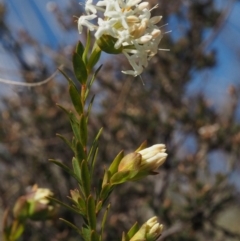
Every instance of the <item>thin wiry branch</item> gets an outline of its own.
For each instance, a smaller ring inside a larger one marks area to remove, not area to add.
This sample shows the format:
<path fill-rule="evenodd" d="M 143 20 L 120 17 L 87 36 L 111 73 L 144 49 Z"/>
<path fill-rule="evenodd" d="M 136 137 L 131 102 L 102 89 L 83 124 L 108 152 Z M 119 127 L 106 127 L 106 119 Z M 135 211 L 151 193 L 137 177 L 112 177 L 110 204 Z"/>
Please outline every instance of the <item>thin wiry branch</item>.
<path fill-rule="evenodd" d="M 29 83 L 21 82 L 10 80 L 0 78 L 0 83 L 2 83 L 10 85 L 14 85 L 28 87 L 34 87 L 43 85 L 47 83 L 55 77 L 58 72 L 58 70 L 56 70 L 51 76 L 44 80 L 36 83 Z M 57 69 L 62 69 L 63 67 L 63 65 L 62 65 Z"/>

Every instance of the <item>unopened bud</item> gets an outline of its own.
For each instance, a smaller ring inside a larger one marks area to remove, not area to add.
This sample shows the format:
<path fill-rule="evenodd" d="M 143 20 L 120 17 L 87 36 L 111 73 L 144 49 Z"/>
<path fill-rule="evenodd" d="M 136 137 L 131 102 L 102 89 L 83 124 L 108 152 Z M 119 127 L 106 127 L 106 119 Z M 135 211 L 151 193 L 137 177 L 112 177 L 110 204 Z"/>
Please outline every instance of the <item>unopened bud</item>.
<path fill-rule="evenodd" d="M 131 153 L 125 156 L 121 161 L 118 167 L 118 171 L 121 172 L 119 171 L 124 171 L 135 170 L 140 166 L 141 162 L 141 155 L 135 152 L 133 153 Z"/>

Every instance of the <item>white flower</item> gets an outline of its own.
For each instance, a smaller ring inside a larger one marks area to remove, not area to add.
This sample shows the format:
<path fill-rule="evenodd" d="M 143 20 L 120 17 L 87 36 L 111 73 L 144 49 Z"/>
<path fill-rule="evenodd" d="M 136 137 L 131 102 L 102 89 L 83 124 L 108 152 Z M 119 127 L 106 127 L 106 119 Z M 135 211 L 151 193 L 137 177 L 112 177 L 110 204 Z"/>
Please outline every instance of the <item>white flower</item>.
<path fill-rule="evenodd" d="M 166 159 L 167 155 L 166 150 L 166 146 L 163 144 L 157 144 L 137 152 L 142 155 L 142 160 L 141 165 L 143 169 L 145 168 L 153 170 L 156 170 L 159 166 L 163 164 Z"/>
<path fill-rule="evenodd" d="M 97 16 L 93 14 L 90 15 L 85 16 L 81 16 L 78 20 L 78 27 L 79 33 L 82 33 L 82 28 L 83 30 L 82 26 L 86 26 L 90 31 L 92 31 L 98 27 L 96 26 L 90 22 L 88 21 L 91 20 L 92 20 L 96 18 Z"/>
<path fill-rule="evenodd" d="M 123 73 L 135 76 L 140 75 L 145 67 L 146 68 L 151 57 L 157 53 L 159 44 L 163 34 L 161 32 L 156 24 L 161 20 L 161 16 L 157 16 L 151 17 L 151 10 L 149 10 L 149 3 L 141 0 L 103 0 L 99 1 L 94 5 L 92 0 L 87 0 L 85 4 L 85 10 L 87 15 L 80 17 L 78 21 L 78 29 L 81 34 L 83 26 L 87 27 L 91 31 L 95 31 L 95 37 L 98 42 L 101 41 L 101 37 L 104 36 L 104 40 L 106 44 L 106 36 L 111 36 L 115 43 L 112 47 L 121 52 L 126 56 L 133 70 L 129 70 L 123 71 Z M 97 17 L 97 25 L 91 22 L 91 21 Z M 108 52 L 111 52 L 111 48 L 108 47 Z M 103 46 L 99 47 L 104 51 Z M 112 51 L 112 53 L 117 53 L 117 51 Z"/>

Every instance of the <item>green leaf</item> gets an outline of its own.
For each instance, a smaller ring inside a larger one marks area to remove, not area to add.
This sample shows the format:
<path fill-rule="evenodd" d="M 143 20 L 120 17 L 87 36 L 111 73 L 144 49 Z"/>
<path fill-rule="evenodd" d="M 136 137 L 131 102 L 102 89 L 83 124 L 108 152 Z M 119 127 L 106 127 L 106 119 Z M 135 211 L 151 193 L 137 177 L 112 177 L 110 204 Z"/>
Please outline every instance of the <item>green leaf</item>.
<path fill-rule="evenodd" d="M 96 150 L 98 147 L 98 141 L 103 130 L 103 128 L 101 128 L 98 132 L 95 138 L 89 151 L 88 157 L 87 161 L 88 159 L 88 163 L 95 155 Z M 91 163 L 91 167 L 93 165 L 92 161 Z"/>
<path fill-rule="evenodd" d="M 87 70 L 84 62 L 83 61 L 81 56 L 75 52 L 73 55 L 73 60 L 72 58 L 73 63 L 73 67 L 75 75 L 77 79 L 82 85 L 86 84 L 86 83 L 88 76 Z"/>
<path fill-rule="evenodd" d="M 138 152 L 146 148 L 147 146 L 147 141 L 144 141 L 138 148 L 135 152 Z"/>
<path fill-rule="evenodd" d="M 102 206 L 102 203 L 103 205 L 102 201 L 99 201 L 96 206 L 96 214 L 99 214 L 97 213 L 101 210 Z"/>
<path fill-rule="evenodd" d="M 57 103 L 56 105 L 61 109 L 68 115 L 69 115 L 69 111 L 64 107 L 61 105 Z"/>
<path fill-rule="evenodd" d="M 12 225 L 11 229 L 11 233 L 10 238 L 9 240 L 13 240 L 11 241 L 17 240 L 19 239 L 24 231 L 25 228 L 22 222 L 21 224 L 20 221 L 16 220 L 15 220 Z"/>
<path fill-rule="evenodd" d="M 62 106 L 58 104 L 56 105 L 60 108 L 67 114 L 70 121 L 71 126 L 75 136 L 77 140 L 80 140 L 80 133 L 79 126 L 79 122 L 75 115 L 70 111 L 67 110 Z"/>
<path fill-rule="evenodd" d="M 90 56 L 88 63 L 87 68 L 89 71 L 90 72 L 98 61 L 101 55 L 101 49 L 97 46 L 99 45 L 95 45 L 93 51 Z"/>
<path fill-rule="evenodd" d="M 85 201 L 81 198 L 79 198 L 78 201 L 79 206 L 82 211 L 83 211 L 83 212 L 85 216 L 87 212 L 86 208 L 86 204 Z"/>
<path fill-rule="evenodd" d="M 71 149 L 74 153 L 75 152 L 74 148 L 71 143 L 71 142 L 66 139 L 65 137 L 60 134 L 56 134 L 56 136 L 63 140 Z"/>
<path fill-rule="evenodd" d="M 103 202 L 104 204 L 104 202 L 108 197 L 112 189 L 112 185 L 111 185 L 108 183 L 109 184 L 105 184 L 102 188 L 100 195 L 100 198 Z"/>
<path fill-rule="evenodd" d="M 84 47 L 82 43 L 80 42 L 82 41 L 79 41 L 76 47 L 76 53 L 82 57 L 82 56 L 84 52 Z"/>
<path fill-rule="evenodd" d="M 123 183 L 129 180 L 129 176 L 131 173 L 131 171 L 120 171 L 122 172 L 118 172 L 113 175 L 110 180 L 110 183 L 113 185 L 115 185 Z"/>
<path fill-rule="evenodd" d="M 108 170 L 110 171 L 111 175 L 111 176 L 117 172 L 118 170 L 119 163 L 120 163 L 124 156 L 124 151 L 120 151 L 122 152 L 119 152 L 117 156 L 115 157 L 110 166 Z"/>
<path fill-rule="evenodd" d="M 80 181 L 81 179 L 81 173 L 80 166 L 78 160 L 74 157 L 73 156 L 72 163 L 74 172 L 78 177 Z M 81 183 L 82 182 L 78 183 L 81 184 Z"/>
<path fill-rule="evenodd" d="M 69 81 L 67 82 L 75 83 L 71 80 L 72 79 L 68 77 L 66 73 L 59 68 L 60 69 L 58 69 L 61 74 Z"/>
<path fill-rule="evenodd" d="M 75 212 L 73 213 L 81 214 L 82 216 L 82 214 L 79 210 L 64 203 L 59 200 L 49 196 L 47 198 L 52 201 L 59 204 L 60 205 L 68 209 L 69 210 Z"/>
<path fill-rule="evenodd" d="M 95 205 L 95 201 L 92 195 L 90 195 L 87 200 L 87 211 L 88 219 L 89 223 L 88 223 L 92 230 L 95 230 L 96 228 L 96 214 L 95 209 L 96 209 Z"/>
<path fill-rule="evenodd" d="M 110 204 L 109 204 L 106 209 L 104 213 L 104 214 L 101 225 L 101 237 L 103 237 L 103 234 L 106 221 L 109 209 L 110 209 Z"/>
<path fill-rule="evenodd" d="M 80 120 L 80 136 L 81 144 L 82 142 L 83 146 L 86 146 L 87 144 L 87 139 L 88 135 L 87 130 L 87 124 L 86 119 L 84 115 L 81 115 Z"/>
<path fill-rule="evenodd" d="M 86 160 L 86 154 L 83 147 L 82 143 L 79 141 L 78 142 L 77 140 L 75 149 L 76 153 L 76 157 L 79 163 L 81 163 L 85 158 Z"/>
<path fill-rule="evenodd" d="M 90 177 L 89 172 L 88 165 L 86 160 L 83 160 L 81 164 L 81 169 L 82 185 L 85 192 L 86 197 L 88 197 L 90 194 Z"/>
<path fill-rule="evenodd" d="M 69 113 L 69 117 L 71 125 L 74 135 L 75 136 L 77 140 L 81 140 L 79 125 L 79 122 L 74 113 L 70 112 Z"/>
<path fill-rule="evenodd" d="M 82 236 L 85 241 L 91 241 L 91 230 L 88 228 L 82 228 Z"/>
<path fill-rule="evenodd" d="M 87 96 L 88 98 L 89 90 L 90 90 L 93 83 L 96 78 L 96 77 L 102 66 L 102 65 L 98 67 L 98 68 L 94 73 L 91 79 L 88 84 L 88 88 L 86 89 L 85 96 L 84 100 L 86 100 Z"/>
<path fill-rule="evenodd" d="M 72 83 L 69 83 L 69 93 L 73 104 L 75 108 L 75 109 L 80 116 L 83 112 L 83 108 L 81 100 L 80 94 L 76 88 Z"/>
<path fill-rule="evenodd" d="M 49 161 L 55 164 L 60 167 L 68 173 L 74 178 L 76 179 L 78 183 L 81 183 L 81 179 L 79 179 L 79 178 L 69 167 L 62 163 L 56 160 L 52 159 L 49 160 Z"/>
<path fill-rule="evenodd" d="M 102 187 L 106 184 L 110 182 L 110 180 L 111 176 L 112 176 L 110 171 L 109 170 L 105 170 L 103 179 L 102 183 Z"/>
<path fill-rule="evenodd" d="M 88 107 L 87 112 L 86 122 L 88 123 L 88 118 L 90 114 L 93 103 L 95 96 L 96 95 L 94 95 L 91 100 Z"/>
<path fill-rule="evenodd" d="M 127 237 L 129 241 L 135 234 L 139 229 L 138 223 L 136 222 L 131 228 L 127 234 Z"/>
<path fill-rule="evenodd" d="M 85 49 L 83 54 L 82 58 L 85 64 L 87 65 L 88 61 L 88 54 L 91 43 L 91 34 L 89 30 L 87 32 L 87 37 Z"/>
<path fill-rule="evenodd" d="M 91 235 L 91 241 L 99 241 L 99 236 L 95 230 L 92 230 Z"/>
<path fill-rule="evenodd" d="M 72 223 L 62 218 L 60 218 L 58 219 L 64 222 L 70 227 L 72 228 L 76 231 L 81 235 L 82 234 L 81 230 Z"/>
<path fill-rule="evenodd" d="M 122 233 L 122 237 L 121 241 L 130 241 L 126 239 L 126 237 L 125 232 Z"/>
<path fill-rule="evenodd" d="M 91 163 L 91 167 L 90 174 L 91 178 L 92 178 L 95 165 L 97 159 L 98 151 L 98 147 L 94 153 Z"/>

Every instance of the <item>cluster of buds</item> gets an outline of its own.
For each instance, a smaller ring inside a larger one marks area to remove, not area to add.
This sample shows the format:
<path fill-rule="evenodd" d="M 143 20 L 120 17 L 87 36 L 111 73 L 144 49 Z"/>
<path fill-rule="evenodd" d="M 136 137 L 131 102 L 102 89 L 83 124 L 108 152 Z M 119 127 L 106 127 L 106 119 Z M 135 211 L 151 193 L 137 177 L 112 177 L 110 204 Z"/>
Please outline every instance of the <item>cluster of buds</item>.
<path fill-rule="evenodd" d="M 53 193 L 48 189 L 42 188 L 38 188 L 38 186 L 34 185 L 31 189 L 26 195 L 22 196 L 17 200 L 13 209 L 13 214 L 16 219 L 23 220 L 30 219 L 38 221 L 48 219 L 46 218 L 51 218 L 54 214 L 55 213 L 55 209 L 52 203 L 48 198 L 49 197 L 53 196 Z"/>
<path fill-rule="evenodd" d="M 123 183 L 127 181 L 135 181 L 143 178 L 149 175 L 157 174 L 157 169 L 165 162 L 167 155 L 166 150 L 166 146 L 163 144 L 157 144 L 152 146 L 148 148 L 144 148 L 146 143 L 143 143 L 135 152 L 128 154 L 125 157 L 122 151 L 119 153 L 112 163 L 109 168 L 105 173 L 102 186 L 107 185 L 111 186 Z"/>
<path fill-rule="evenodd" d="M 123 73 L 135 76 L 140 75 L 145 67 L 146 68 L 151 57 L 157 53 L 159 44 L 162 37 L 162 34 L 159 28 L 156 24 L 161 20 L 162 16 L 157 16 L 151 17 L 151 10 L 157 7 L 157 5 L 153 8 L 149 10 L 149 3 L 141 0 L 106 0 L 98 1 L 95 6 L 92 0 L 87 0 L 85 4 L 85 9 L 86 15 L 81 16 L 78 20 L 78 25 L 79 33 L 83 31 L 83 26 L 87 27 L 90 31 L 95 31 L 95 36 L 97 43 L 101 50 L 111 54 L 123 53 L 127 58 L 133 70 L 122 71 Z M 97 24 L 91 22 L 97 18 Z"/>

